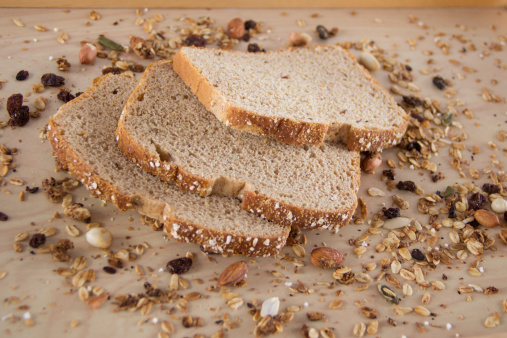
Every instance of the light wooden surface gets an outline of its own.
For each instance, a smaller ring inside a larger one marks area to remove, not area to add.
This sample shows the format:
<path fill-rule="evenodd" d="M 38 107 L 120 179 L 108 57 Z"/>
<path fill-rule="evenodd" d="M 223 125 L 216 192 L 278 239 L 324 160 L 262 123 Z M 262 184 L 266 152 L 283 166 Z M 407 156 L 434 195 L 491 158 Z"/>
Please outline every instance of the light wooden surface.
<path fill-rule="evenodd" d="M 32 0 L 3 0 L 0 7 L 44 7 L 48 8 L 52 7 L 71 8 L 137 8 L 141 7 L 156 8 L 314 8 L 318 7 L 327 8 L 392 8 L 403 7 L 407 8 L 454 7 L 498 7 L 507 5 L 507 0 L 484 0 L 480 1 L 476 0 L 363 0 L 359 1 L 343 0 L 319 0 L 315 1 L 305 0 L 283 0 L 275 1 L 263 0 L 259 1 L 241 0 L 232 1 L 230 0 L 195 0 L 191 1 L 181 0 L 146 0 L 141 2 L 134 0 L 112 0 L 105 2 L 101 0 L 89 0 L 81 2 L 77 1 L 53 0 L 47 0 L 43 2 Z"/>
<path fill-rule="evenodd" d="M 46 89 L 44 93 L 27 96 L 32 111 L 35 97 L 43 96 L 49 99 L 46 110 L 22 129 L 0 129 L 0 143 L 20 151 L 15 157 L 16 173 L 11 172 L 2 182 L 18 177 L 25 181 L 23 187 L 6 183 L 0 194 L 0 211 L 8 214 L 10 220 L 0 223 L 0 270 L 7 273 L 0 281 L 0 298 L 6 302 L 0 309 L 0 336 L 32 337 L 155 336 L 162 331 L 160 324 L 164 319 L 174 323 L 177 337 L 191 337 L 198 332 L 210 336 L 222 327 L 215 322 L 227 314 L 230 319 L 240 318 L 240 326 L 225 333 L 230 337 L 252 335 L 254 324 L 245 304 L 237 310 L 230 309 L 220 294 L 205 291 L 226 266 L 243 258 L 214 256 L 216 263 L 209 263 L 195 245 L 164 241 L 161 233 L 141 224 L 139 216 L 133 212 L 119 213 L 113 206 L 103 206 L 81 187 L 75 193 L 76 199 L 92 210 L 92 221 L 100 222 L 114 233 L 113 252 L 145 242 L 151 244 L 144 254 L 113 276 L 101 271 L 108 261 L 99 250 L 88 245 L 83 236 L 72 238 L 66 232 L 65 225 L 75 224 L 83 233 L 85 225 L 65 217 L 50 221 L 56 211 L 62 214 L 63 208 L 48 201 L 42 192 L 27 195 L 23 203 L 17 198 L 25 186 L 39 186 L 42 179 L 52 176 L 59 178 L 66 177 L 65 173 L 55 173 L 49 143 L 39 140 L 39 132 L 61 104 L 56 98 L 57 89 Z M 157 12 L 165 16 L 156 29 L 168 31 L 171 26 L 184 27 L 183 23 L 174 18 L 209 16 L 216 20 L 215 25 L 224 27 L 233 16 L 260 21 L 271 31 L 252 41 L 262 43 L 267 50 L 284 49 L 291 31 L 307 32 L 318 40 L 312 29 L 318 24 L 341 28 L 338 36 L 327 41 L 331 44 L 368 38 L 374 40 L 387 54 L 413 67 L 414 83 L 421 88 L 419 95 L 436 99 L 444 104 L 450 100 L 431 84 L 431 77 L 436 74 L 452 80 L 457 93 L 454 99 L 465 103 L 457 109 L 471 108 L 476 117 L 470 121 L 461 114 L 455 119 L 464 125 L 462 130 L 453 128 L 448 132 L 468 134 L 463 152 L 464 159 L 481 172 L 495 160 L 503 164 L 505 143 L 496 139 L 497 132 L 505 128 L 506 103 L 486 103 L 480 96 L 482 86 L 487 86 L 503 98 L 507 94 L 506 71 L 501 65 L 507 62 L 506 51 L 492 51 L 490 56 L 481 55 L 484 43 L 499 42 L 498 36 L 507 34 L 506 10 L 498 9 L 358 9 L 353 16 L 350 10 L 308 9 L 264 10 L 231 9 L 227 10 L 147 10 L 142 17 L 153 17 Z M 487 232 L 497 240 L 498 252 L 485 252 L 479 265 L 485 269 L 482 277 L 471 277 L 467 271 L 471 263 L 480 257 L 470 256 L 462 263 L 456 260 L 452 266 L 440 265 L 425 277 L 430 281 L 443 281 L 447 288 L 443 291 L 424 290 L 413 283 L 414 296 L 402 298 L 401 306 L 420 306 L 422 294 L 427 291 L 434 297 L 427 307 L 439 316 L 422 317 L 414 313 L 403 316 L 394 314 L 394 306 L 380 298 L 374 281 L 365 292 L 354 291 L 358 283 L 348 286 L 337 284 L 329 288 L 318 282 L 333 283 L 332 271 L 320 270 L 311 265 L 308 255 L 302 259 L 306 265 L 296 274 L 292 263 L 274 258 L 255 259 L 251 264 L 246 287 L 234 290 L 247 302 L 279 296 L 282 310 L 292 305 L 303 307 L 279 336 L 298 336 L 303 322 L 314 328 L 333 327 L 338 337 L 352 336 L 354 323 L 370 321 L 359 314 L 358 302 L 378 310 L 379 337 L 424 336 L 444 337 L 501 336 L 507 331 L 507 316 L 502 307 L 502 300 L 506 298 L 506 261 L 507 247 L 497 239 L 497 228 Z M 87 9 L 4 9 L 0 15 L 0 77 L 7 80 L 0 90 L 0 122 L 7 119 L 6 100 L 13 93 L 27 93 L 45 72 L 55 72 L 66 77 L 66 85 L 73 93 L 85 90 L 109 61 L 100 58 L 91 65 L 80 65 L 77 58 L 81 40 L 95 40 L 100 33 L 120 43 L 127 44 L 130 34 L 147 37 L 142 28 L 134 25 L 136 14 L 132 9 L 101 9 L 101 20 L 90 21 Z M 52 244 L 59 238 L 70 238 L 75 242 L 75 249 L 70 252 L 73 257 L 85 256 L 89 267 L 97 270 L 97 278 L 90 286 L 100 286 L 113 295 L 143 292 L 143 283 L 147 281 L 167 290 L 170 276 L 164 269 L 166 262 L 189 251 L 196 254 L 193 268 L 183 276 L 190 282 L 190 289 L 177 291 L 183 295 L 197 290 L 207 298 L 189 302 L 188 314 L 203 318 L 204 327 L 187 329 L 181 325 L 182 311 L 176 309 L 176 303 L 153 307 L 150 315 L 142 316 L 140 312 L 115 312 L 112 298 L 95 311 L 81 301 L 69 281 L 53 271 L 68 264 L 55 262 L 47 255 L 32 253 L 25 240 L 23 253 L 13 252 L 14 237 L 23 230 L 32 233 L 49 226 L 58 227 L 58 234 L 47 241 Z M 369 274 L 377 276 L 381 258 L 391 256 L 387 253 L 376 254 L 374 248 L 389 231 L 383 230 L 382 235 L 370 236 L 366 253 L 358 259 L 347 241 L 359 237 L 369 229 L 368 225 L 350 224 L 335 235 L 322 231 L 305 232 L 309 242 L 305 245 L 307 253 L 323 242 L 342 251 L 346 256 L 345 264 L 358 273 L 366 263 L 376 262 L 378 267 Z M 372 175 L 362 174 L 359 196 L 365 198 L 370 214 L 391 206 L 393 194 L 401 195 L 410 202 L 410 208 L 402 213 L 427 223 L 429 217 L 417 213 L 418 196 L 407 192 L 389 191 L 380 178 L 381 171 L 388 168 L 385 163 Z M 448 148 L 442 148 L 438 156 L 433 157 L 446 179 L 432 183 L 428 173 L 408 168 L 397 169 L 396 180 L 414 180 L 427 192 L 444 191 L 448 184 L 470 182 L 471 178 L 462 179 L 449 164 Z M 457 287 L 474 283 L 482 287 L 496 286 L 500 291 L 497 295 L 458 294 Z M 312 295 L 292 294 L 286 283 L 296 284 L 299 280 L 315 291 Z M 500 326 L 487 330 L 482 322 L 494 312 L 501 313 Z M 64 55 L 72 65 L 69 73 L 58 73 L 54 60 Z M 328 305 L 339 289 L 343 291 L 343 307 L 337 310 L 329 310 Z M 328 316 L 326 321 L 310 322 L 305 318 L 308 311 L 322 311 Z M 436 35 L 450 44 L 450 55 L 443 54 L 435 45 Z M 384 198 L 369 197 L 365 191 L 370 187 L 376 187 L 387 192 Z M 479 50 L 463 52 L 458 36 L 474 43 Z M 373 74 L 382 85 L 390 87 L 387 72 L 380 70 Z M 13 79 L 20 69 L 27 69 L 31 76 L 23 83 Z M 398 162 L 396 148 L 382 152 L 383 157 Z M 70 36 L 66 45 L 59 44 L 56 38 L 63 31 Z M 447 229 L 442 229 L 440 244 L 450 243 Z M 137 264 L 147 272 L 144 276 L 137 276 L 132 267 Z M 36 325 L 28 327 L 23 318 L 28 312 Z M 21 19 L 26 27 L 17 27 L 12 20 L 13 16 Z M 418 72 L 425 68 L 435 69 L 433 75 L 423 75 Z M 477 73 L 464 73 L 463 65 L 477 69 Z M 476 185 L 489 181 L 486 174 L 481 174 Z M 471 154 L 473 144 L 483 149 L 480 154 Z M 298 19 L 304 19 L 308 25 L 301 29 L 296 23 Z M 47 32 L 35 31 L 34 25 L 45 25 Z M 415 326 L 421 323 L 428 332 L 423 335 Z M 387 323 L 388 318 L 394 318 L 398 324 L 395 328 Z M 499 150 L 494 152 L 487 142 L 495 142 Z M 283 278 L 275 279 L 273 271 L 282 272 Z M 406 42 L 412 38 L 418 44 L 413 48 Z M 416 23 L 409 23 L 409 14 L 417 17 Z M 294 256 L 291 248 L 284 248 L 283 253 Z M 123 56 L 146 64 L 131 54 Z M 449 63 L 450 59 L 459 60 L 460 66 Z M 423 55 L 424 50 L 434 51 L 432 56 Z M 73 320 L 80 322 L 76 328 L 70 327 Z M 420 28 L 417 22 L 427 24 L 427 29 Z M 236 47 L 245 51 L 246 42 Z M 499 82 L 496 86 L 490 85 L 493 78 Z M 458 80 L 458 72 L 467 76 Z M 194 279 L 203 279 L 201 286 Z M 504 170 L 494 166 L 496 172 Z"/>

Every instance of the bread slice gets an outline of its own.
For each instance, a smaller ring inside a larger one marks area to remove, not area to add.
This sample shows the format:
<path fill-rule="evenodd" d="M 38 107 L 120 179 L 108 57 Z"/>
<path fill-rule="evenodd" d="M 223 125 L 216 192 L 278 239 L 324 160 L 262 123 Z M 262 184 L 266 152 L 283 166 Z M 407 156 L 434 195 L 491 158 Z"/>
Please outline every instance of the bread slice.
<path fill-rule="evenodd" d="M 174 239 L 198 244 L 214 252 L 240 254 L 250 256 L 266 256 L 279 252 L 284 245 L 291 228 L 268 222 L 241 210 L 238 199 L 219 196 L 206 198 L 180 191 L 174 184 L 166 185 L 159 178 L 147 173 L 123 156 L 116 144 L 114 134 L 121 111 L 137 82 L 133 79 L 123 75 L 107 75 L 77 98 L 62 106 L 56 114 L 50 118 L 48 129 L 48 137 L 59 161 L 66 165 L 71 173 L 99 198 L 115 205 L 121 210 L 135 209 L 141 213 L 164 222 L 166 232 Z"/>
<path fill-rule="evenodd" d="M 406 112 L 398 106 L 393 98 L 356 60 L 350 52 L 337 46 L 317 46 L 305 48 L 264 53 L 250 53 L 189 47 L 183 47 L 174 57 L 174 69 L 209 111 L 227 125 L 242 131 L 274 137 L 279 141 L 292 144 L 322 144 L 323 140 L 345 143 L 350 150 L 367 151 L 377 151 L 397 144 L 406 130 L 409 118 Z"/>
<path fill-rule="evenodd" d="M 152 64 L 147 68 L 138 86 L 129 99 L 119 120 L 117 133 L 118 145 L 126 156 L 142 166 L 146 171 L 157 175 L 165 181 L 175 181 L 181 189 L 207 196 L 215 194 L 239 197 L 242 201 L 242 208 L 284 225 L 294 225 L 305 227 L 337 228 L 347 224 L 357 204 L 356 194 L 359 186 L 360 177 L 359 154 L 338 144 L 332 144 L 296 146 L 281 143 L 273 139 L 241 132 L 225 126 L 209 113 L 174 71 L 168 60 Z"/>

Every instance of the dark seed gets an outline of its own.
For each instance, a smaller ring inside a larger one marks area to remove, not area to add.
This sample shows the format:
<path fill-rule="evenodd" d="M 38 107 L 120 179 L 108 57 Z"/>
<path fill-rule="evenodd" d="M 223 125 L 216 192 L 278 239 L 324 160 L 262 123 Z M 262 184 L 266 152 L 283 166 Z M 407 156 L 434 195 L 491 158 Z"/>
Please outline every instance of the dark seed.
<path fill-rule="evenodd" d="M 423 103 L 420 99 L 412 96 L 403 96 L 403 103 L 407 105 L 408 106 L 421 106 Z"/>
<path fill-rule="evenodd" d="M 248 44 L 247 50 L 252 53 L 261 52 L 261 50 L 257 43 L 250 43 L 252 44 Z"/>
<path fill-rule="evenodd" d="M 495 184 L 485 183 L 482 188 L 485 192 L 489 194 L 498 193 L 501 191 L 500 186 Z"/>
<path fill-rule="evenodd" d="M 421 149 L 421 147 L 419 143 L 415 141 L 411 142 L 406 145 L 406 149 L 409 151 L 412 151 L 410 150 L 414 149 L 418 151 L 422 150 Z"/>
<path fill-rule="evenodd" d="M 175 259 L 168 262 L 166 267 L 169 272 L 173 274 L 181 274 L 187 272 L 190 268 L 192 264 L 192 259 L 186 257 L 182 257 L 182 258 Z"/>
<path fill-rule="evenodd" d="M 468 200 L 469 209 L 476 210 L 480 209 L 484 206 L 486 202 L 486 198 L 481 194 L 477 192 L 471 195 Z"/>
<path fill-rule="evenodd" d="M 389 208 L 384 210 L 384 216 L 389 219 L 395 218 L 400 216 L 400 209 L 398 208 Z"/>
<path fill-rule="evenodd" d="M 21 81 L 25 80 L 29 75 L 29 72 L 25 70 L 22 70 L 18 72 L 16 76 L 16 80 Z"/>
<path fill-rule="evenodd" d="M 206 41 L 201 35 L 191 34 L 184 40 L 187 45 L 190 46 L 204 47 L 206 45 Z"/>
<path fill-rule="evenodd" d="M 40 187 L 35 187 L 31 188 L 27 186 L 26 189 L 26 191 L 32 194 L 38 192 L 39 188 Z"/>
<path fill-rule="evenodd" d="M 63 102 L 65 103 L 69 102 L 75 98 L 75 96 L 71 94 L 68 90 L 64 89 L 60 89 L 57 95 L 57 98 Z"/>
<path fill-rule="evenodd" d="M 412 181 L 399 181 L 397 185 L 397 188 L 400 190 L 406 190 L 412 192 L 414 192 L 416 188 L 415 185 L 416 184 Z"/>
<path fill-rule="evenodd" d="M 8 217 L 5 213 L 1 212 L 0 213 L 0 221 L 7 221 L 8 219 Z"/>
<path fill-rule="evenodd" d="M 39 233 L 33 235 L 29 242 L 29 245 L 33 248 L 37 248 L 42 245 L 45 244 L 46 238 L 47 237 L 43 234 Z"/>
<path fill-rule="evenodd" d="M 411 253 L 412 258 L 414 258 L 416 260 L 422 261 L 426 259 L 425 255 L 418 249 L 413 249 Z"/>
<path fill-rule="evenodd" d="M 117 272 L 116 268 L 115 268 L 111 266 L 107 266 L 103 267 L 103 269 L 106 273 L 111 274 L 115 274 Z"/>
<path fill-rule="evenodd" d="M 65 84 L 65 80 L 63 77 L 56 75 L 52 73 L 46 73 L 41 77 L 41 81 L 43 85 L 48 86 L 61 86 Z"/>
<path fill-rule="evenodd" d="M 445 81 L 442 77 L 438 76 L 434 76 L 432 80 L 433 83 L 438 89 L 443 90 L 445 87 L 446 86 Z"/>
<path fill-rule="evenodd" d="M 10 117 L 13 117 L 14 112 L 18 109 L 23 105 L 23 95 L 19 93 L 10 96 L 7 101 L 7 110 L 9 114 Z"/>
<path fill-rule="evenodd" d="M 256 22 L 252 20 L 248 20 L 244 22 L 244 26 L 246 31 L 248 31 L 250 29 L 254 29 L 256 25 Z"/>
<path fill-rule="evenodd" d="M 317 31 L 320 38 L 324 40 L 328 39 L 330 35 L 328 30 L 323 26 L 322 25 L 318 25 L 316 28 Z"/>
<path fill-rule="evenodd" d="M 388 178 L 386 179 L 391 181 L 395 179 L 395 174 L 394 170 L 390 169 L 386 169 L 388 170 L 383 170 L 382 175 L 386 177 L 386 178 Z"/>
<path fill-rule="evenodd" d="M 30 118 L 29 110 L 28 106 L 22 106 L 17 109 L 16 109 L 12 115 L 10 120 L 9 121 L 9 125 L 14 126 L 19 126 L 21 127 L 27 124 Z"/>

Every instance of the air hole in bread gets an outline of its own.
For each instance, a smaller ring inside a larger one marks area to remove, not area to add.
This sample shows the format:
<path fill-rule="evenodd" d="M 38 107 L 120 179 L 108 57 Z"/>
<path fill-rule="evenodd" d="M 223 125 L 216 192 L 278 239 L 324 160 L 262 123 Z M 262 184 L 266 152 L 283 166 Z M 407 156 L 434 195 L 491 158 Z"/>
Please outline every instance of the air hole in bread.
<path fill-rule="evenodd" d="M 171 162 L 172 160 L 172 159 L 169 153 L 163 150 L 162 149 L 160 145 L 156 144 L 154 144 L 156 151 L 158 154 L 161 161 L 167 162 Z"/>

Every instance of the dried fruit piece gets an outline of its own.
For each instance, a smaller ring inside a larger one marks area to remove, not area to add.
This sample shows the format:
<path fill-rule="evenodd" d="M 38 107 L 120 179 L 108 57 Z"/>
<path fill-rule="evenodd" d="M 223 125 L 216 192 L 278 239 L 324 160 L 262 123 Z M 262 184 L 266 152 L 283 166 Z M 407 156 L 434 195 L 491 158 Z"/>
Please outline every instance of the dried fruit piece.
<path fill-rule="evenodd" d="M 433 84 L 439 89 L 441 90 L 445 89 L 446 84 L 444 79 L 443 78 L 439 76 L 434 76 L 432 80 Z"/>
<path fill-rule="evenodd" d="M 33 235 L 29 242 L 29 245 L 33 248 L 37 248 L 45 244 L 46 238 L 45 234 L 37 233 Z"/>
<path fill-rule="evenodd" d="M 242 261 L 239 261 L 228 266 L 222 273 L 219 277 L 217 282 L 218 286 L 224 286 L 233 285 L 245 279 L 246 275 L 248 271 L 248 264 Z"/>
<path fill-rule="evenodd" d="M 133 36 L 131 36 L 130 41 L 130 45 L 135 53 L 137 55 L 143 59 L 151 59 L 155 57 L 155 52 L 151 44 L 147 41 L 139 37 Z"/>
<path fill-rule="evenodd" d="M 65 79 L 62 77 L 52 73 L 47 73 L 41 76 L 41 83 L 46 86 L 54 86 L 56 87 L 61 86 L 65 84 Z"/>
<path fill-rule="evenodd" d="M 187 46 L 205 47 L 206 43 L 206 41 L 203 36 L 195 34 L 191 34 L 184 40 Z"/>
<path fill-rule="evenodd" d="M 0 221 L 7 221 L 8 219 L 8 217 L 5 213 L 1 212 L 0 213 Z"/>
<path fill-rule="evenodd" d="M 265 50 L 260 48 L 258 44 L 254 43 L 250 43 L 249 45 L 248 43 L 247 51 L 252 53 L 261 52 L 265 52 Z"/>
<path fill-rule="evenodd" d="M 182 258 L 175 259 L 168 262 L 166 266 L 167 270 L 172 274 L 177 274 L 179 275 L 184 273 L 188 271 L 192 265 L 193 261 L 192 259 L 186 257 L 182 257 Z"/>
<path fill-rule="evenodd" d="M 23 105 L 23 95 L 19 93 L 15 94 L 13 94 L 8 98 L 7 103 L 7 110 L 9 114 L 10 117 L 13 117 L 14 112 L 18 109 Z"/>
<path fill-rule="evenodd" d="M 13 112 L 9 121 L 9 125 L 13 126 L 17 126 L 21 127 L 27 124 L 30 118 L 30 115 L 28 106 L 21 106 Z"/>
<path fill-rule="evenodd" d="M 418 249 L 413 249 L 411 253 L 412 258 L 414 258 L 416 260 L 422 261 L 426 259 L 425 255 Z"/>
<path fill-rule="evenodd" d="M 65 103 L 69 102 L 75 98 L 75 96 L 70 93 L 67 89 L 61 88 L 63 89 L 60 89 L 57 95 L 57 98 L 63 102 Z"/>
<path fill-rule="evenodd" d="M 310 257 L 312 264 L 317 267 L 326 269 L 337 268 L 343 264 L 344 258 L 342 254 L 337 250 L 332 248 L 324 247 L 320 247 L 322 248 L 317 248 L 313 250 Z"/>
<path fill-rule="evenodd" d="M 486 202 L 486 198 L 480 193 L 479 192 L 472 194 L 468 199 L 468 205 L 470 209 L 475 210 L 481 209 L 485 204 Z"/>
<path fill-rule="evenodd" d="M 16 75 L 16 80 L 21 81 L 25 80 L 29 75 L 29 72 L 25 70 L 23 70 L 19 71 Z"/>

